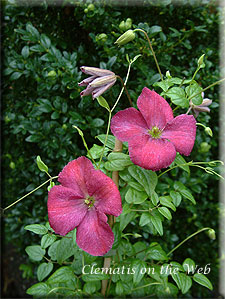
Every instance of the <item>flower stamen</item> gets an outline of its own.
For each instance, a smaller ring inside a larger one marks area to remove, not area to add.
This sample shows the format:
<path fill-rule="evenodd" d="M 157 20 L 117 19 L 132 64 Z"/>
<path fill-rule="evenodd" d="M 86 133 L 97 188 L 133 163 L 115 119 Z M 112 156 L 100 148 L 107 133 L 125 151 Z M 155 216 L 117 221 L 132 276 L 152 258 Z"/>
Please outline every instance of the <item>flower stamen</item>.
<path fill-rule="evenodd" d="M 88 207 L 89 208 L 93 207 L 95 202 L 94 198 L 90 196 L 86 197 L 86 199 L 84 201 L 85 203 Z"/>
<path fill-rule="evenodd" d="M 156 126 L 155 126 L 150 130 L 148 130 L 148 132 L 151 136 L 152 138 L 156 139 L 160 138 L 160 137 L 162 133 L 162 131 Z"/>

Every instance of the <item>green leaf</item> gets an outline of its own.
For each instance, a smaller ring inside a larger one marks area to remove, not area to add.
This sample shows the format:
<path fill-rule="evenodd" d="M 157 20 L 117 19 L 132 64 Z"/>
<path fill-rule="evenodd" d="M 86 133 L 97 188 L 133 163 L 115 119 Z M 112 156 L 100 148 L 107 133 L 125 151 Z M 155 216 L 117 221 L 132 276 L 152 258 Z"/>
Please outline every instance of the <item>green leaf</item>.
<path fill-rule="evenodd" d="M 53 261 L 57 260 L 56 256 L 56 252 L 58 245 L 60 242 L 60 240 L 55 241 L 51 246 L 50 246 L 48 250 L 48 254 L 51 258 L 51 260 L 55 260 Z"/>
<path fill-rule="evenodd" d="M 27 57 L 28 59 L 29 53 L 29 46 L 25 46 L 22 48 L 21 55 L 24 56 L 22 57 L 26 59 Z"/>
<path fill-rule="evenodd" d="M 170 190 L 170 196 L 172 199 L 173 203 L 177 208 L 180 204 L 182 199 L 182 195 L 181 197 L 180 193 L 177 192 L 172 190 L 171 192 Z"/>
<path fill-rule="evenodd" d="M 148 196 L 145 192 L 141 192 L 136 190 L 132 188 L 129 188 L 125 196 L 125 199 L 128 203 L 139 204 L 143 203 L 148 197 Z"/>
<path fill-rule="evenodd" d="M 43 263 L 39 265 L 37 271 L 37 277 L 39 281 L 41 281 L 45 279 L 51 272 L 53 269 L 53 263 Z"/>
<path fill-rule="evenodd" d="M 47 234 L 43 236 L 41 240 L 41 247 L 45 249 L 53 243 L 54 243 L 57 238 L 55 235 Z"/>
<path fill-rule="evenodd" d="M 148 224 L 150 221 L 151 223 L 151 217 L 150 213 L 146 212 L 142 213 L 142 214 L 140 218 L 139 224 L 140 226 L 144 226 Z"/>
<path fill-rule="evenodd" d="M 188 85 L 185 90 L 187 94 L 188 97 L 191 98 L 192 101 L 194 105 L 200 105 L 202 103 L 203 99 L 201 95 L 201 93 L 202 89 L 197 82 L 192 83 L 189 87 Z M 194 98 L 193 96 L 198 93 L 199 94 L 195 96 Z"/>
<path fill-rule="evenodd" d="M 55 111 L 51 114 L 51 119 L 55 120 L 56 118 L 57 120 L 60 116 L 59 112 Z"/>
<path fill-rule="evenodd" d="M 183 157 L 179 154 L 177 152 L 177 155 L 174 161 L 177 165 L 185 171 L 190 174 L 190 169 L 188 165 L 183 165 L 181 164 L 185 164 L 187 163 Z"/>
<path fill-rule="evenodd" d="M 151 215 L 151 221 L 153 225 L 157 231 L 162 237 L 163 233 L 163 230 L 162 221 L 159 216 L 155 215 L 153 215 L 155 216 Z"/>
<path fill-rule="evenodd" d="M 186 273 L 187 271 L 188 275 L 190 273 L 194 273 L 195 269 L 195 263 L 192 259 L 188 258 L 186 258 L 182 265 Z"/>
<path fill-rule="evenodd" d="M 82 277 L 83 281 L 87 282 L 92 281 L 105 280 L 109 278 L 109 275 L 104 273 L 97 273 L 95 275 L 95 269 L 96 271 L 97 272 L 99 272 L 94 267 L 94 270 L 92 274 L 83 274 Z"/>
<path fill-rule="evenodd" d="M 176 207 L 174 205 L 171 201 L 172 201 L 172 198 L 169 196 L 163 196 L 159 198 L 160 202 L 162 205 L 170 208 L 174 211 L 176 211 Z"/>
<path fill-rule="evenodd" d="M 26 30 L 30 33 L 31 33 L 32 36 L 38 38 L 39 38 L 39 33 L 37 29 L 30 23 L 27 23 L 26 26 Z"/>
<path fill-rule="evenodd" d="M 41 136 L 39 135 L 34 135 L 36 134 L 28 136 L 25 140 L 28 142 L 39 142 L 41 140 Z"/>
<path fill-rule="evenodd" d="M 138 182 L 134 181 L 128 181 L 128 185 L 134 189 L 138 191 L 144 191 L 143 185 L 142 187 Z M 120 173 L 121 175 L 121 172 Z"/>
<path fill-rule="evenodd" d="M 135 272 L 133 276 L 133 281 L 134 285 L 136 285 L 141 281 L 145 274 L 144 268 L 145 269 L 147 268 L 147 264 L 145 262 L 138 259 L 137 259 L 133 260 L 133 261 L 131 265 L 131 268 L 135 270 Z"/>
<path fill-rule="evenodd" d="M 201 285 L 206 287 L 211 290 L 213 290 L 213 287 L 211 283 L 207 277 L 205 275 L 196 273 L 195 275 L 194 273 L 193 280 L 196 282 Z"/>
<path fill-rule="evenodd" d="M 43 225 L 37 224 L 30 224 L 32 225 L 27 225 L 23 228 L 26 230 L 32 231 L 33 233 L 43 235 L 48 233 L 48 229 Z"/>
<path fill-rule="evenodd" d="M 45 49 L 42 45 L 38 44 L 37 45 L 31 46 L 30 49 L 31 51 L 36 52 L 41 52 L 39 53 L 45 52 Z"/>
<path fill-rule="evenodd" d="M 151 195 L 151 200 L 154 206 L 156 206 L 158 204 L 159 200 L 158 194 L 154 191 L 153 191 Z"/>
<path fill-rule="evenodd" d="M 190 277 L 183 273 L 179 273 L 179 271 L 176 275 L 173 271 L 171 275 L 173 279 L 176 283 L 179 289 L 181 290 L 182 294 L 183 294 L 187 293 L 190 288 L 192 285 L 192 281 Z"/>
<path fill-rule="evenodd" d="M 160 213 L 161 214 L 166 218 L 169 220 L 173 219 L 172 218 L 172 216 L 169 210 L 165 207 L 159 207 L 158 210 Z"/>
<path fill-rule="evenodd" d="M 170 80 L 172 79 L 166 79 L 166 80 L 158 82 L 156 82 L 152 85 L 154 86 L 158 86 L 165 92 L 167 92 L 170 87 L 174 85 L 174 83 Z"/>
<path fill-rule="evenodd" d="M 102 154 L 103 146 L 101 146 L 94 144 L 90 150 L 89 148 L 89 151 L 91 155 L 94 158 L 92 159 L 96 159 L 100 158 L 101 154 Z M 104 155 L 105 157 L 110 150 L 109 148 L 105 147 L 104 151 Z M 87 156 L 89 158 L 91 158 L 88 153 Z"/>
<path fill-rule="evenodd" d="M 126 167 L 132 164 L 131 160 L 130 159 L 129 155 L 124 154 L 124 153 L 113 152 L 108 155 L 108 160 L 104 165 L 105 169 L 109 170 L 110 171 L 120 171 L 124 169 Z"/>
<path fill-rule="evenodd" d="M 179 87 L 174 87 L 170 89 L 169 89 L 166 94 L 171 100 L 172 102 L 173 103 L 178 106 L 181 106 L 182 108 L 189 107 L 189 102 L 186 97 L 183 89 Z"/>
<path fill-rule="evenodd" d="M 146 253 L 147 253 L 148 260 L 149 259 L 151 259 L 161 261 L 168 260 L 167 254 L 165 252 L 157 242 L 152 242 L 150 245 L 150 246 Z"/>
<path fill-rule="evenodd" d="M 113 150 L 115 145 L 115 136 L 112 135 L 108 135 L 106 146 L 111 149 Z M 104 134 L 102 134 L 95 137 L 102 142 L 104 145 L 105 140 L 105 136 L 107 135 Z"/>
<path fill-rule="evenodd" d="M 195 206 L 196 202 L 193 196 L 190 191 L 186 189 L 182 189 L 180 192 L 182 195 L 183 196 L 188 199 L 189 199 Z"/>
<path fill-rule="evenodd" d="M 72 256 L 75 252 L 75 248 L 76 248 L 74 243 L 73 243 L 72 239 L 66 238 L 62 238 L 59 243 L 56 249 L 56 254 L 57 262 L 60 264 L 67 259 Z"/>
<path fill-rule="evenodd" d="M 34 246 L 27 246 L 25 249 L 26 252 L 32 260 L 37 261 L 41 261 L 43 257 L 45 254 L 45 249 L 42 249 L 41 246 L 37 245 L 32 245 Z"/>
<path fill-rule="evenodd" d="M 42 297 L 47 296 L 49 292 L 52 289 L 45 283 L 38 283 L 36 284 L 35 284 L 29 288 L 27 289 L 26 293 L 30 295 L 36 296 L 41 298 Z"/>
<path fill-rule="evenodd" d="M 11 80 L 15 80 L 19 79 L 22 75 L 22 72 L 15 72 L 11 74 L 10 79 Z"/>
<path fill-rule="evenodd" d="M 104 122 L 104 120 L 99 118 L 96 118 L 92 120 L 91 125 L 94 127 L 99 127 L 103 126 Z"/>
<path fill-rule="evenodd" d="M 101 283 L 100 285 L 98 285 L 99 281 L 94 281 L 92 282 L 88 282 L 84 284 L 84 289 L 83 287 L 84 292 L 89 293 L 87 294 L 92 294 L 96 292 L 96 290 L 97 290 L 101 287 Z"/>
<path fill-rule="evenodd" d="M 110 108 L 107 102 L 104 97 L 100 96 L 96 98 L 98 99 L 97 100 L 99 104 L 99 105 L 103 107 L 109 111 L 110 111 Z"/>
<path fill-rule="evenodd" d="M 46 164 L 42 161 L 40 156 L 37 156 L 36 163 L 37 161 L 37 165 L 40 171 L 41 170 L 43 172 L 49 173 L 48 172 L 48 168 Z"/>
<path fill-rule="evenodd" d="M 123 285 L 122 281 L 118 281 L 116 284 L 116 286 L 115 291 L 118 296 L 119 296 L 123 295 L 124 291 Z"/>
<path fill-rule="evenodd" d="M 139 184 L 143 186 L 148 196 L 151 196 L 152 192 L 154 191 L 158 181 L 158 177 L 157 177 L 156 173 L 150 170 L 146 170 L 138 166 L 134 165 L 133 165 L 129 167 L 128 170 L 130 174 L 134 179 L 138 181 Z"/>
<path fill-rule="evenodd" d="M 48 49 L 49 49 L 51 45 L 51 41 L 45 34 L 41 34 L 41 42 L 44 47 Z"/>
<path fill-rule="evenodd" d="M 59 283 L 67 283 L 69 281 L 74 279 L 75 277 L 75 276 L 71 267 L 67 266 L 63 266 L 58 269 L 48 278 L 47 282 L 52 284 Z"/>

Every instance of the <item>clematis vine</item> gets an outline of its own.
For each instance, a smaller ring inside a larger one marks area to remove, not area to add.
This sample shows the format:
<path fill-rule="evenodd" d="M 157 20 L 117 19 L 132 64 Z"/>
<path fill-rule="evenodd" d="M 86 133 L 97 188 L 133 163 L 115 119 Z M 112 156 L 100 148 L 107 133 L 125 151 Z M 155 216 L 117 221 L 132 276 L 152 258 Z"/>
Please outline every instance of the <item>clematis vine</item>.
<path fill-rule="evenodd" d="M 117 76 L 111 71 L 104 69 L 97 68 L 93 67 L 81 66 L 81 71 L 91 76 L 83 80 L 83 81 L 77 84 L 80 86 L 86 86 L 88 87 L 79 94 L 82 96 L 84 96 L 92 94 L 93 99 L 94 99 L 98 97 L 115 84 Z"/>
<path fill-rule="evenodd" d="M 59 174 L 58 180 L 61 184 L 51 188 L 48 195 L 48 215 L 50 225 L 56 233 L 64 236 L 76 227 L 77 227 L 76 243 L 83 250 L 94 256 L 101 256 L 107 253 L 112 247 L 114 240 L 113 232 L 107 222 L 107 218 L 106 214 L 117 216 L 121 214 L 122 210 L 121 197 L 117 187 L 113 181 L 101 171 L 95 169 L 90 161 L 85 157 L 81 157 L 68 163 Z"/>
<path fill-rule="evenodd" d="M 155 171 L 168 167 L 174 160 L 176 156 L 176 152 L 188 156 L 191 152 L 194 145 L 196 133 L 196 123 L 195 118 L 191 115 L 182 114 L 174 118 L 172 110 L 168 102 L 154 91 L 152 91 L 145 87 L 142 92 L 137 101 L 138 110 L 134 108 L 128 108 L 117 113 L 116 113 L 111 122 L 111 131 L 119 140 L 128 142 L 130 157 L 133 163 L 147 169 Z"/>

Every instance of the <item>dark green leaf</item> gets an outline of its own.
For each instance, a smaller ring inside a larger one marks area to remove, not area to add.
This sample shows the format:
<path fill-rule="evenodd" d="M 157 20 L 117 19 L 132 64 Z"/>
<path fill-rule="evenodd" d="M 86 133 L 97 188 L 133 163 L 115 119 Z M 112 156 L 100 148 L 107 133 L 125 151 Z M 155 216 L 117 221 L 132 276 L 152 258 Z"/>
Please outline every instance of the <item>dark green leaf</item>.
<path fill-rule="evenodd" d="M 26 59 L 27 57 L 28 59 L 29 53 L 29 46 L 25 46 L 22 48 L 21 55 L 24 56 L 22 57 Z"/>
<path fill-rule="evenodd" d="M 193 103 L 193 104 L 198 105 L 200 105 L 202 103 L 203 99 L 201 95 L 202 88 L 201 88 L 197 82 L 192 83 L 189 87 L 188 85 L 185 90 L 186 90 L 187 96 L 190 97 Z M 198 95 L 194 96 L 194 95 L 198 93 Z"/>
<path fill-rule="evenodd" d="M 50 274 L 53 269 L 53 263 L 43 263 L 39 265 L 37 271 L 37 276 L 39 281 L 42 281 L 44 279 Z"/>
<path fill-rule="evenodd" d="M 165 207 L 159 207 L 158 210 L 160 213 L 161 214 L 169 220 L 173 219 L 172 218 L 172 216 L 169 210 Z"/>
<path fill-rule="evenodd" d="M 41 240 L 41 247 L 45 249 L 46 248 L 52 244 L 53 243 L 54 243 L 57 238 L 55 235 L 47 234 L 43 236 Z"/>
<path fill-rule="evenodd" d="M 148 197 L 148 196 L 145 192 L 141 192 L 136 190 L 132 188 L 129 188 L 125 196 L 125 199 L 128 203 L 139 204 L 143 203 Z"/>
<path fill-rule="evenodd" d="M 49 292 L 52 289 L 45 283 L 39 283 L 35 284 L 29 288 L 28 288 L 26 292 L 27 294 L 42 298 L 45 296 L 47 296 Z"/>
<path fill-rule="evenodd" d="M 41 246 L 37 245 L 32 245 L 34 246 L 27 246 L 25 250 L 26 252 L 32 260 L 37 261 L 41 261 L 43 257 L 45 254 L 45 249 L 42 249 Z"/>

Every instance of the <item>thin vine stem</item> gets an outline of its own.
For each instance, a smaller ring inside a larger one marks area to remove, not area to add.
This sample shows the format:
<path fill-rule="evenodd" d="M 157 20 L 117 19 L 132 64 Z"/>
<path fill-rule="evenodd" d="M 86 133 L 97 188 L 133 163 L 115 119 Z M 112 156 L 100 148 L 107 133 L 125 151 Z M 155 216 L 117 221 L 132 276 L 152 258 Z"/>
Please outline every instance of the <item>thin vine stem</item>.
<path fill-rule="evenodd" d="M 123 87 L 124 87 L 125 91 L 129 101 L 131 108 L 133 106 L 132 101 L 129 94 L 125 84 L 124 83 L 123 79 L 118 75 L 117 76 L 121 82 Z"/>
<path fill-rule="evenodd" d="M 22 197 L 20 198 L 16 201 L 5 208 L 2 210 L 4 211 L 8 209 L 22 200 L 31 194 L 39 189 L 46 184 L 54 179 L 58 178 L 58 176 L 53 176 L 55 177 L 52 177 L 48 180 L 46 181 L 42 184 L 28 193 Z"/>
<path fill-rule="evenodd" d="M 108 138 L 109 131 L 111 122 L 111 116 L 112 114 L 110 110 L 109 112 L 109 116 L 107 128 L 105 139 L 102 152 L 100 158 L 99 163 L 97 167 L 97 169 L 99 169 L 101 164 L 102 159 L 104 154 L 104 152 Z"/>
<path fill-rule="evenodd" d="M 207 227 L 202 229 L 201 229 L 187 237 L 186 239 L 181 242 L 168 253 L 167 256 L 168 256 L 172 253 L 187 241 L 191 238 L 200 233 L 206 230 L 211 230 L 211 228 Z"/>
<path fill-rule="evenodd" d="M 153 57 L 154 59 L 159 73 L 162 81 L 163 81 L 163 76 L 161 72 L 160 67 L 158 62 L 154 51 L 150 40 L 147 34 L 144 30 L 138 28 L 134 30 L 134 32 L 137 31 L 139 31 L 145 34 L 146 37 L 150 48 L 153 55 Z"/>

